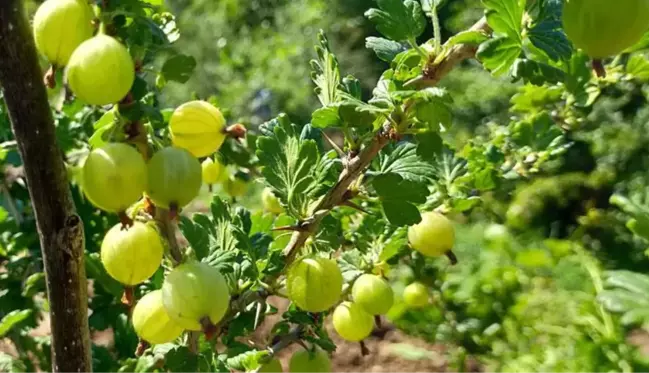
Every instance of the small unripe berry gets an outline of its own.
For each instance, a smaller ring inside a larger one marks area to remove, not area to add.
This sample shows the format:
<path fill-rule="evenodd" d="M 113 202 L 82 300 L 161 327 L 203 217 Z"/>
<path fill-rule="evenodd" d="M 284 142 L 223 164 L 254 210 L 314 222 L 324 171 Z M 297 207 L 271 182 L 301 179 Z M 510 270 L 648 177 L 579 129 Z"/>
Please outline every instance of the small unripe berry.
<path fill-rule="evenodd" d="M 328 373 L 332 371 L 331 361 L 327 353 L 318 348 L 313 352 L 302 349 L 295 352 L 292 356 L 289 362 L 289 372 L 297 373 L 310 372 Z"/>
<path fill-rule="evenodd" d="M 162 298 L 162 290 L 155 290 L 148 293 L 138 301 L 133 310 L 132 321 L 136 334 L 143 340 L 151 344 L 159 344 L 171 342 L 178 338 L 182 333 L 185 330 L 170 319 L 163 305 Z"/>
<path fill-rule="evenodd" d="M 403 295 L 404 303 L 408 306 L 412 308 L 420 308 L 425 306 L 429 304 L 429 292 L 427 287 L 423 284 L 419 282 L 415 282 L 408 285 L 404 290 Z"/>
<path fill-rule="evenodd" d="M 352 295 L 355 303 L 361 306 L 369 313 L 373 315 L 381 315 L 387 313 L 393 304 L 394 298 L 393 292 L 389 283 L 384 279 L 376 275 L 368 274 L 363 274 L 354 283 L 352 290 Z"/>
<path fill-rule="evenodd" d="M 108 274 L 115 279 L 125 285 L 135 285 L 144 281 L 153 275 L 160 265 L 164 251 L 158 232 L 151 224 L 135 221 L 133 225 L 127 228 L 119 224 L 112 227 L 106 234 L 101 246 L 101 260 Z"/>
<path fill-rule="evenodd" d="M 201 320 L 207 319 L 214 324 L 218 323 L 224 316 L 228 308 L 230 299 L 229 290 L 225 279 L 217 269 L 205 263 L 195 262 L 188 262 L 177 267 L 167 275 L 162 286 L 163 298 L 163 303 L 171 319 L 183 327 L 190 330 L 202 330 Z"/>
<path fill-rule="evenodd" d="M 77 97 L 91 105 L 104 105 L 116 103 L 123 99 L 130 90 L 135 78 L 134 64 L 128 51 L 120 42 L 109 36 L 101 34 L 83 42 L 76 48 L 69 60 L 66 72 L 67 81 L 70 88 Z"/>
<path fill-rule="evenodd" d="M 100 148 L 93 150 L 86 159 L 82 169 L 82 188 L 87 198 L 96 206 L 103 210 L 110 212 L 120 212 L 124 211 L 141 197 L 147 185 L 147 167 L 145 161 L 137 150 L 125 144 L 119 143 L 109 143 Z"/>
<path fill-rule="evenodd" d="M 275 196 L 270 188 L 266 187 L 262 192 L 262 203 L 265 210 L 271 213 L 276 214 L 281 214 L 284 210 L 280 203 L 278 198 Z"/>
<path fill-rule="evenodd" d="M 185 206 L 198 195 L 202 184 L 201 175 L 201 166 L 198 160 L 194 157 L 185 149 L 171 147 L 167 147 L 155 153 L 148 163 L 148 177 L 149 181 L 147 194 L 156 205 L 168 208 L 175 207 L 180 208 Z"/>
<path fill-rule="evenodd" d="M 213 160 L 210 156 L 201 163 L 202 173 L 202 177 L 203 183 L 208 184 L 215 184 L 224 180 L 223 176 L 227 176 L 227 172 L 224 166 L 217 161 L 219 160 Z"/>
<path fill-rule="evenodd" d="M 343 302 L 333 311 L 333 326 L 337 333 L 344 339 L 350 341 L 360 341 L 366 338 L 372 331 L 374 324 L 374 319 L 372 315 L 368 313 L 358 304 L 351 302 Z"/>
<path fill-rule="evenodd" d="M 186 149 L 196 157 L 202 157 L 211 155 L 219 149 L 223 143 L 226 137 L 225 128 L 225 119 L 220 110 L 209 103 L 205 101 L 196 100 L 183 104 L 176 109 L 170 118 L 169 127 L 174 146 Z"/>
<path fill-rule="evenodd" d="M 243 196 L 247 193 L 248 185 L 245 180 L 235 176 L 231 176 L 224 182 L 223 186 L 227 194 L 234 198 Z"/>
<path fill-rule="evenodd" d="M 40 5 L 34 16 L 33 24 L 35 43 L 39 52 L 45 56 L 51 64 L 58 66 L 66 66 L 74 50 L 84 41 L 92 37 L 93 33 L 92 19 L 94 15 L 86 0 L 48 0 Z"/>
<path fill-rule="evenodd" d="M 435 257 L 443 255 L 448 252 L 453 248 L 455 237 L 454 228 L 450 220 L 440 213 L 434 212 L 427 212 L 421 215 L 422 219 L 420 223 L 409 227 L 408 232 L 408 239 L 411 247 L 423 254 L 430 257 Z"/>
<path fill-rule="evenodd" d="M 334 260 L 320 257 L 310 256 L 299 259 L 291 265 L 288 271 L 286 282 L 288 297 L 293 302 L 300 308 L 306 311 L 313 312 L 321 312 L 327 310 L 337 303 L 340 298 L 342 292 L 343 278 L 339 268 Z"/>

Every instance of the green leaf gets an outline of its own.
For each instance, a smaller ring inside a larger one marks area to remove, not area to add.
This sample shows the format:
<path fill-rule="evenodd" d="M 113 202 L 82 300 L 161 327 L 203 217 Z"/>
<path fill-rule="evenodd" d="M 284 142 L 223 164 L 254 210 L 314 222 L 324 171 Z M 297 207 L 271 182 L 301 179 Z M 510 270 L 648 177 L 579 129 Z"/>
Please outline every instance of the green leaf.
<path fill-rule="evenodd" d="M 12 357 L 12 356 L 0 351 L 0 372 L 15 373 L 26 372 L 27 368 L 24 363 L 24 362 L 18 359 Z"/>
<path fill-rule="evenodd" d="M 526 0 L 482 0 L 486 10 L 486 17 L 489 25 L 496 35 L 508 36 L 520 46 L 522 43 L 521 29 L 522 31 L 522 20 L 525 8 Z"/>
<path fill-rule="evenodd" d="M 0 338 L 4 337 L 10 330 L 29 317 L 32 313 L 32 309 L 28 309 L 24 310 L 14 310 L 6 314 L 0 321 Z"/>
<path fill-rule="evenodd" d="M 421 217 L 417 208 L 414 204 L 421 204 L 425 202 L 429 192 L 426 183 L 407 180 L 396 173 L 386 173 L 375 177 L 372 183 L 381 200 L 384 213 L 391 224 L 398 226 L 412 225 L 420 221 Z"/>
<path fill-rule="evenodd" d="M 479 31 L 474 31 L 466 30 L 458 33 L 449 38 L 444 45 L 446 48 L 450 48 L 456 45 L 463 44 L 480 44 L 484 42 L 490 38 L 484 33 Z"/>
<path fill-rule="evenodd" d="M 379 161 L 378 171 L 374 172 L 368 172 L 368 175 L 373 175 L 378 176 L 383 175 L 394 174 L 405 180 L 412 181 L 423 184 L 427 183 L 434 174 L 434 169 L 430 164 L 423 161 L 417 154 L 417 145 L 410 143 L 402 143 L 392 150 L 388 155 L 382 154 Z"/>
<path fill-rule="evenodd" d="M 626 66 L 626 72 L 634 78 L 643 83 L 649 82 L 649 61 L 645 55 L 639 54 L 633 54 L 629 59 Z"/>
<path fill-rule="evenodd" d="M 423 159 L 431 160 L 440 155 L 441 155 L 444 147 L 442 138 L 440 137 L 439 133 L 435 132 L 427 131 L 429 132 L 420 133 L 416 135 L 417 143 L 418 143 L 417 150 L 417 155 Z"/>
<path fill-rule="evenodd" d="M 401 201 L 386 200 L 382 201 L 382 205 L 384 213 L 391 224 L 398 226 L 407 226 L 419 223 L 421 220 L 421 216 L 417 207 L 409 203 Z"/>
<path fill-rule="evenodd" d="M 282 202 L 289 214 L 300 218 L 306 216 L 309 203 L 322 193 L 328 168 L 326 160 L 321 160 L 316 141 L 300 138 L 297 126 L 293 124 L 274 125 L 272 136 L 260 136 L 257 140 L 257 154 L 261 166 L 263 166 L 262 173 L 268 186 L 272 188 L 274 193 Z"/>
<path fill-rule="evenodd" d="M 349 283 L 355 280 L 356 278 L 364 273 L 362 269 L 363 264 L 363 260 L 361 252 L 357 249 L 352 250 L 348 250 L 343 252 L 337 261 L 340 269 L 342 273 L 345 283 Z"/>
<path fill-rule="evenodd" d="M 547 83 L 552 84 L 556 84 L 564 81 L 566 74 L 561 70 L 546 64 L 526 59 L 522 59 L 518 58 L 514 64 L 511 75 L 514 81 L 522 80 L 526 83 L 529 83 L 540 86 Z"/>
<path fill-rule="evenodd" d="M 340 73 L 337 59 L 330 50 L 328 41 L 322 29 L 318 35 L 319 44 L 315 48 L 318 59 L 311 61 L 312 72 L 311 77 L 316 86 L 315 91 L 321 104 L 327 106 L 336 102 L 338 97 L 338 90 L 340 83 Z"/>
<path fill-rule="evenodd" d="M 440 88 L 432 87 L 417 92 L 413 97 L 418 98 L 415 110 L 416 119 L 425 124 L 427 129 L 434 132 L 438 132 L 449 128 L 452 123 L 452 98 L 446 90 Z"/>
<path fill-rule="evenodd" d="M 196 66 L 196 60 L 191 56 L 181 54 L 177 54 L 167 59 L 162 66 L 161 73 L 166 81 L 175 81 L 181 83 L 186 83 L 191 76 Z"/>
<path fill-rule="evenodd" d="M 86 271 L 89 277 L 94 279 L 95 283 L 100 285 L 108 293 L 117 298 L 122 296 L 123 290 L 123 286 L 109 275 L 106 271 L 101 261 L 99 253 L 86 253 L 85 258 L 85 263 Z"/>
<path fill-rule="evenodd" d="M 198 371 L 199 363 L 199 356 L 195 353 L 191 352 L 187 346 L 178 346 L 168 351 L 164 359 L 166 368 L 173 372 L 194 372 Z"/>
<path fill-rule="evenodd" d="M 522 50 L 520 41 L 507 37 L 497 37 L 486 42 L 480 45 L 477 53 L 477 57 L 487 69 L 491 71 L 493 75 L 497 76 L 507 72 L 518 57 Z"/>
<path fill-rule="evenodd" d="M 563 60 L 567 60 L 571 57 L 573 49 L 571 44 L 563 30 L 562 23 L 562 12 L 563 2 L 560 0 L 546 0 L 539 3 L 539 12 L 534 22 L 532 27 L 529 31 L 528 36 L 532 44 L 544 52 L 551 59 L 555 61 Z"/>
<path fill-rule="evenodd" d="M 181 216 L 180 219 L 179 227 L 185 238 L 186 238 L 196 255 L 198 260 L 201 260 L 208 255 L 210 247 L 210 237 L 207 230 L 202 229 L 199 224 L 196 224 L 186 216 Z M 196 214 L 192 217 L 195 219 L 202 214 Z"/>
<path fill-rule="evenodd" d="M 379 9 L 373 8 L 368 10 L 365 14 L 376 26 L 377 30 L 390 39 L 397 41 L 403 41 L 415 39 L 423 33 L 426 25 L 426 20 L 418 0 L 377 0 Z"/>
<path fill-rule="evenodd" d="M 383 38 L 377 37 L 366 37 L 366 47 L 373 50 L 380 59 L 387 62 L 391 62 L 395 57 L 397 55 L 405 50 L 404 46 L 401 43 Z"/>
<path fill-rule="evenodd" d="M 328 106 L 322 107 L 315 110 L 312 115 L 311 123 L 313 127 L 318 128 L 337 127 L 341 127 L 342 121 L 338 113 L 339 111 L 339 105 L 330 105 Z"/>
<path fill-rule="evenodd" d="M 268 356 L 268 351 L 250 350 L 252 351 L 247 351 L 233 357 L 227 359 L 226 363 L 231 370 L 244 371 L 252 371 L 258 368 L 260 364 L 260 360 L 266 356 Z"/>

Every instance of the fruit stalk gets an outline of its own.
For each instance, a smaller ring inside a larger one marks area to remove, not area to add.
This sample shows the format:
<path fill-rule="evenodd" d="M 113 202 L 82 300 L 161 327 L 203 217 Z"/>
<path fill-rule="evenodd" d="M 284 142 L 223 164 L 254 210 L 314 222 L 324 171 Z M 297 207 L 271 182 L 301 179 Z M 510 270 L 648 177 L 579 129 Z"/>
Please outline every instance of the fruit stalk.
<path fill-rule="evenodd" d="M 370 144 L 365 147 L 362 151 L 348 160 L 347 165 L 342 171 L 336 184 L 325 196 L 318 205 L 313 216 L 302 224 L 300 230 L 293 233 L 291 239 L 283 251 L 288 267 L 299 250 L 310 236 L 317 231 L 320 222 L 332 209 L 345 201 L 345 195 L 349 187 L 367 168 L 383 147 L 390 142 L 390 121 L 388 120 L 381 131 L 376 135 Z M 429 61 L 427 66 L 423 69 L 424 73 L 423 79 L 418 80 L 417 89 L 435 86 L 444 76 L 448 74 L 455 65 L 464 60 L 474 57 L 477 49 L 474 45 L 461 44 L 453 47 L 441 61 Z M 473 31 L 478 31 L 489 33 L 491 30 L 487 23 L 486 18 L 483 17 L 469 29 Z"/>
<path fill-rule="evenodd" d="M 9 113 L 12 127 L 22 159 L 42 250 L 51 318 L 52 371 L 92 371 L 89 340 L 87 286 L 84 259 L 84 238 L 82 221 L 76 213 L 70 190 L 62 152 L 56 142 L 54 122 L 49 105 L 30 25 L 23 12 L 23 4 L 18 0 L 4 0 L 0 4 L 0 81 Z"/>

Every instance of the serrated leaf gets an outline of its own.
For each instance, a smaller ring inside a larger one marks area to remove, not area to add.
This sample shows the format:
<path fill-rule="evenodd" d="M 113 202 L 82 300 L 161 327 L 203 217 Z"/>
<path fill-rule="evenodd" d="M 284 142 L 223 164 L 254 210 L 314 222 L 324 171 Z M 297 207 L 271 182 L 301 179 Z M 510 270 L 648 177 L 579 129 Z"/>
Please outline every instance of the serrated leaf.
<path fill-rule="evenodd" d="M 424 203 L 429 193 L 426 183 L 403 179 L 399 174 L 393 173 L 387 173 L 375 177 L 372 184 L 380 198 L 384 212 L 389 222 L 396 226 L 412 225 L 420 221 L 421 217 L 417 208 L 413 203 L 420 204 Z"/>
<path fill-rule="evenodd" d="M 440 88 L 432 87 L 417 92 L 413 97 L 418 98 L 415 110 L 415 116 L 420 122 L 424 123 L 427 129 L 434 132 L 447 129 L 452 125 L 452 99 L 446 90 Z"/>
<path fill-rule="evenodd" d="M 25 310 L 14 310 L 6 314 L 0 321 L 0 338 L 4 337 L 9 331 L 21 322 L 28 318 L 32 313 L 32 309 L 27 309 Z"/>
<path fill-rule="evenodd" d="M 486 17 L 489 25 L 495 34 L 507 36 L 521 45 L 522 41 L 521 33 L 522 25 L 522 20 L 525 8 L 526 0 L 482 0 L 486 10 Z"/>
<path fill-rule="evenodd" d="M 387 201 L 382 201 L 383 212 L 390 223 L 396 226 L 407 226 L 416 224 L 421 221 L 421 216 L 417 207 L 412 204 L 406 202 L 386 200 Z"/>
<path fill-rule="evenodd" d="M 625 270 L 616 270 L 614 271 L 607 271 L 605 274 L 606 278 L 604 284 L 608 287 L 612 287 L 621 289 L 644 296 L 649 294 L 649 276 L 643 274 Z"/>
<path fill-rule="evenodd" d="M 307 212 L 309 203 L 318 196 L 322 189 L 322 184 L 326 176 L 326 168 L 320 157 L 318 147 L 315 141 L 299 138 L 297 125 L 282 124 L 274 127 L 273 136 L 262 136 L 257 139 L 257 154 L 261 166 L 263 166 L 262 173 L 268 186 L 272 188 L 273 192 L 281 201 L 288 213 L 296 217 L 304 217 Z"/>
<path fill-rule="evenodd" d="M 340 73 L 337 59 L 334 54 L 330 51 L 328 41 L 322 29 L 318 35 L 319 44 L 315 48 L 318 59 L 311 61 L 312 70 L 311 77 L 316 86 L 315 91 L 321 104 L 327 106 L 337 102 L 337 93 L 340 82 Z"/>
<path fill-rule="evenodd" d="M 208 231 L 201 228 L 186 216 L 181 216 L 179 227 L 184 236 L 185 237 L 196 254 L 198 260 L 201 260 L 208 255 L 209 251 L 210 241 Z"/>
<path fill-rule="evenodd" d="M 361 268 L 363 264 L 363 260 L 361 252 L 357 249 L 344 251 L 337 261 L 340 269 L 342 273 L 343 277 L 345 283 L 349 283 L 355 279 L 359 276 L 363 274 Z"/>
<path fill-rule="evenodd" d="M 314 127 L 319 128 L 340 127 L 342 123 L 341 119 L 338 114 L 339 106 L 334 104 L 316 109 L 312 114 L 311 123 Z"/>
<path fill-rule="evenodd" d="M 196 66 L 196 60 L 191 56 L 180 54 L 169 57 L 162 66 L 161 73 L 166 81 L 175 81 L 181 83 L 186 83 L 191 76 Z"/>
<path fill-rule="evenodd" d="M 515 62 L 512 69 L 512 73 L 511 73 L 513 81 L 523 80 L 526 83 L 530 83 L 536 85 L 541 86 L 547 83 L 550 84 L 556 84 L 564 81 L 567 75 L 561 70 L 549 65 L 539 62 L 531 60 L 518 58 Z"/>
<path fill-rule="evenodd" d="M 250 371 L 254 370 L 259 367 L 259 360 L 268 355 L 268 351 L 249 350 L 251 351 L 246 351 L 236 356 L 227 359 L 226 363 L 231 370 L 246 371 Z"/>
<path fill-rule="evenodd" d="M 572 45 L 563 30 L 561 17 L 563 4 L 561 0 L 546 0 L 539 3 L 540 11 L 532 27 L 529 31 L 528 36 L 532 44 L 544 52 L 551 59 L 555 61 L 570 59 L 573 50 Z"/>
<path fill-rule="evenodd" d="M 0 351 L 0 371 L 2 372 L 13 373 L 26 372 L 27 368 L 24 363 L 20 360 Z"/>
<path fill-rule="evenodd" d="M 415 39 L 423 33 L 426 25 L 426 20 L 422 11 L 421 6 L 417 0 L 377 0 L 378 9 L 374 8 L 368 10 L 365 14 L 376 26 L 377 30 L 390 39 L 397 41 L 403 41 Z"/>
<path fill-rule="evenodd" d="M 365 46 L 369 49 L 372 49 L 380 59 L 387 62 L 391 62 L 394 58 L 397 55 L 405 50 L 405 47 L 401 43 L 383 38 L 377 37 L 367 37 Z"/>
<path fill-rule="evenodd" d="M 480 44 L 484 42 L 490 38 L 484 33 L 479 31 L 464 30 L 458 33 L 449 38 L 444 45 L 446 48 L 450 48 L 456 45 L 463 44 Z"/>
<path fill-rule="evenodd" d="M 520 41 L 507 37 L 497 37 L 481 44 L 477 53 L 477 57 L 484 66 L 486 68 L 491 71 L 494 76 L 503 75 L 501 74 L 506 73 L 519 56 L 522 50 Z"/>
<path fill-rule="evenodd" d="M 405 180 L 413 181 L 419 183 L 427 183 L 434 174 L 434 169 L 430 164 L 423 161 L 417 154 L 417 145 L 410 143 L 402 143 L 387 154 L 382 154 L 379 161 L 378 171 L 367 173 L 371 175 L 380 175 L 395 174 Z"/>
<path fill-rule="evenodd" d="M 641 82 L 649 82 L 649 61 L 645 55 L 639 54 L 633 54 L 629 59 L 626 65 L 626 72 L 634 78 Z"/>
<path fill-rule="evenodd" d="M 423 159 L 431 160 L 438 156 L 442 154 L 443 148 L 443 141 L 438 132 L 427 131 L 416 135 L 417 143 L 418 143 L 417 150 L 417 155 Z"/>

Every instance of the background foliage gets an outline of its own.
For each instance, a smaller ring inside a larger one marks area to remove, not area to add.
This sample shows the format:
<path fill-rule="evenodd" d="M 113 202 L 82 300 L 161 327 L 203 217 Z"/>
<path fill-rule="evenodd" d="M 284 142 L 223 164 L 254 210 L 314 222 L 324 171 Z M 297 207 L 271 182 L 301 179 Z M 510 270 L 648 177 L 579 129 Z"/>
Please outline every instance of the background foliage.
<path fill-rule="evenodd" d="M 643 275 L 649 268 L 649 190 L 647 186 L 649 159 L 649 68 L 646 45 L 609 63 L 609 78 L 594 81 L 582 55 L 572 52 L 570 43 L 552 28 L 552 8 L 561 2 L 545 0 L 528 27 L 494 29 L 497 37 L 481 45 L 478 58 L 496 77 L 474 61 L 464 63 L 443 80 L 444 97 L 436 98 L 435 115 L 441 115 L 439 138 L 430 138 L 425 150 L 436 159 L 434 193 L 427 198 L 430 205 L 444 203 L 457 223 L 459 265 L 450 268 L 446 261 L 432 260 L 413 254 L 388 274 L 396 290 L 417 279 L 434 288 L 434 305 L 422 310 L 410 310 L 399 302 L 388 315 L 391 322 L 408 333 L 443 345 L 453 369 L 465 369 L 470 356 L 491 371 L 647 371 L 649 363 L 629 340 L 630 333 L 644 330 L 649 320 L 649 279 Z M 180 31 L 176 49 L 183 52 L 183 65 L 196 64 L 192 74 L 186 77 L 172 69 L 159 85 L 167 84 L 157 108 L 174 106 L 193 94 L 229 109 L 228 119 L 265 132 L 261 124 L 285 112 L 273 125 L 290 132 L 290 123 L 312 122 L 311 113 L 319 107 L 313 88 L 310 64 L 319 29 L 324 29 L 342 70 L 359 78 L 362 97 L 367 99 L 388 64 L 364 46 L 366 36 L 380 36 L 363 12 L 377 4 L 369 0 L 250 0 L 170 0 L 167 5 Z M 5 170 L 0 193 L 0 335 L 13 346 L 12 353 L 0 352 L 0 371 L 30 371 L 49 366 L 48 336 L 32 336 L 47 306 L 38 241 L 18 157 L 4 110 L 0 105 L 0 160 Z M 168 370 L 196 370 L 204 364 L 213 369 L 225 369 L 225 360 L 237 355 L 235 349 L 208 362 L 191 360 L 182 348 L 161 345 L 143 357 L 132 358 L 137 342 L 119 299 L 122 289 L 104 271 L 98 257 L 98 244 L 116 218 L 98 212 L 82 199 L 76 186 L 73 193 L 86 227 L 88 277 L 93 278 L 90 323 L 93 332 L 112 330 L 114 342 L 110 347 L 93 345 L 93 362 L 97 371 L 151 371 L 159 368 L 162 355 Z M 249 230 L 241 232 L 252 245 L 234 267 L 232 258 L 209 258 L 226 272 L 247 271 L 259 276 L 275 271 L 272 260 L 252 267 L 263 231 L 271 225 L 260 212 L 250 216 L 205 192 L 201 201 L 211 204 L 209 214 L 183 220 L 182 230 L 199 257 L 208 254 L 196 226 L 229 214 Z M 390 245 L 381 233 L 396 230 L 383 219 L 368 216 L 357 222 L 345 210 L 335 217 L 343 224 L 315 240 L 315 247 L 342 238 L 354 248 L 345 259 L 352 262 L 376 247 Z M 81 143 L 92 139 L 101 112 L 81 106 L 66 106 L 57 116 L 57 136 L 70 164 L 74 164 Z M 480 1 L 456 0 L 441 6 L 442 34 L 445 38 L 467 27 L 484 13 Z M 378 176 L 393 153 L 415 151 L 396 146 L 371 170 Z M 220 152 L 227 163 L 242 165 L 235 145 Z M 502 65 L 501 45 L 512 45 L 518 51 Z M 243 204 L 255 211 L 259 207 L 252 188 Z M 331 178 L 323 161 L 322 183 L 329 183 Z M 281 249 L 287 241 L 279 238 L 268 249 Z M 355 224 L 362 226 L 352 236 L 343 228 Z M 420 41 L 432 37 L 432 28 L 427 24 Z M 148 286 L 158 287 L 163 278 L 160 272 Z M 552 45 L 543 44 L 548 34 L 557 37 Z M 505 0 L 482 2 L 488 4 L 513 4 Z M 291 206 L 298 212 L 304 207 L 296 200 Z M 162 67 L 170 61 L 167 56 L 156 63 Z M 380 191 L 380 176 L 372 185 Z"/>

